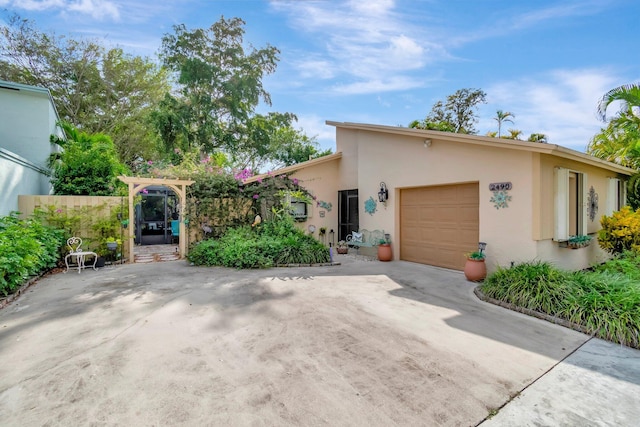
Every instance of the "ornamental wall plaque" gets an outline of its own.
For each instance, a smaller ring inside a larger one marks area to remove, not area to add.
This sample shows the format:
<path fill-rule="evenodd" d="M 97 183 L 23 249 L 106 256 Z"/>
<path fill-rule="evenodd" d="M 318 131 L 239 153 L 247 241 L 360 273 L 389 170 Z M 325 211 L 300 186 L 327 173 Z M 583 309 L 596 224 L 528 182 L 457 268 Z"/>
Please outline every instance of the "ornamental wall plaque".
<path fill-rule="evenodd" d="M 369 199 L 365 201 L 365 212 L 370 213 L 368 214 L 373 215 L 377 209 L 377 204 L 373 197 L 370 197 Z"/>
<path fill-rule="evenodd" d="M 330 212 L 332 209 L 332 204 L 328 202 L 322 201 L 318 201 L 317 204 L 318 207 L 325 209 Z"/>
<path fill-rule="evenodd" d="M 591 187 L 588 196 L 588 209 L 589 217 L 592 222 L 594 221 L 598 210 L 598 195 L 595 191 L 594 187 L 592 185 Z"/>
<path fill-rule="evenodd" d="M 494 207 L 498 210 L 501 208 L 508 208 L 508 202 L 510 202 L 512 198 L 505 189 L 501 191 L 493 191 L 493 195 L 489 202 L 494 203 Z"/>

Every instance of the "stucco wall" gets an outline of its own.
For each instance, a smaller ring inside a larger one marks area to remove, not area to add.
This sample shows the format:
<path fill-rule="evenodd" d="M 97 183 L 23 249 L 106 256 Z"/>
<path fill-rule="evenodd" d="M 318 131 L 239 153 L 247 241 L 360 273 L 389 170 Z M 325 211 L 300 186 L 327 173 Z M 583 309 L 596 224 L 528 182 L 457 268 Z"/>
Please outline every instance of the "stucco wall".
<path fill-rule="evenodd" d="M 540 194 L 540 203 L 538 207 L 540 222 L 540 234 L 534 237 L 538 240 L 537 247 L 537 258 L 550 261 L 562 268 L 574 270 L 586 268 L 595 263 L 602 262 L 608 258 L 607 253 L 601 250 L 597 242 L 597 233 L 600 228 L 600 219 L 606 213 L 607 199 L 612 195 L 608 195 L 608 179 L 618 177 L 615 173 L 578 162 L 558 157 L 542 154 L 540 158 L 540 186 L 542 190 Z M 587 189 L 593 187 L 598 197 L 598 210 L 593 221 L 587 218 L 587 231 L 594 239 L 590 247 L 574 250 L 561 247 L 558 242 L 552 241 L 555 221 L 554 206 L 554 170 L 557 166 L 587 174 Z"/>
<path fill-rule="evenodd" d="M 31 92 L 24 90 L 17 91 L 0 88 L 0 115 L 3 119 L 0 125 L 0 146 L 30 161 L 40 167 L 45 167 L 47 159 L 54 149 L 50 143 L 50 135 L 57 132 L 55 112 L 47 93 Z"/>
<path fill-rule="evenodd" d="M 334 161 L 323 163 L 296 171 L 290 176 L 299 180 L 301 186 L 305 188 L 319 201 L 331 203 L 331 210 L 317 206 L 317 203 L 310 207 L 309 213 L 312 215 L 304 222 L 297 223 L 308 232 L 308 225 L 313 225 L 317 228 L 313 235 L 321 240 L 319 233 L 320 227 L 327 227 L 326 236 L 324 240 L 326 244 L 330 243 L 329 237 L 329 230 L 334 229 L 334 244 L 338 237 L 338 189 L 340 189 L 340 177 L 338 172 L 340 167 L 340 158 Z M 324 212 L 324 217 L 321 217 L 321 212 Z"/>
<path fill-rule="evenodd" d="M 348 158 L 343 158 L 343 168 L 357 169 L 360 207 L 360 228 L 382 229 L 391 231 L 395 260 L 400 258 L 399 192 L 404 188 L 474 182 L 479 182 L 480 200 L 479 212 L 480 240 L 487 243 L 487 265 L 491 271 L 498 265 L 508 266 L 512 261 L 516 262 L 533 259 L 536 255 L 536 246 L 532 238 L 533 231 L 532 186 L 533 174 L 532 153 L 526 151 L 508 150 L 433 139 L 430 147 L 424 147 L 424 140 L 412 137 L 355 130 L 358 147 L 357 165 L 348 165 Z M 508 208 L 497 209 L 490 200 L 494 194 L 489 189 L 489 183 L 510 181 L 514 188 L 508 193 L 513 197 Z M 391 193 L 386 207 L 379 204 L 377 212 L 371 215 L 364 212 L 364 203 L 370 196 L 376 200 L 381 180 L 385 182 Z"/>
<path fill-rule="evenodd" d="M 505 146 L 508 142 L 496 141 L 496 146 L 485 138 L 463 138 L 459 141 L 444 133 L 441 139 L 429 132 L 430 146 L 425 145 L 425 136 L 377 129 L 364 129 L 360 127 L 336 127 L 337 148 L 342 154 L 341 160 L 303 169 L 295 174 L 318 198 L 333 203 L 333 211 L 326 214 L 324 221 L 319 221 L 317 214 L 307 224 L 336 229 L 338 224 L 337 191 L 357 188 L 359 192 L 359 228 L 372 230 L 379 229 L 391 234 L 394 259 L 400 259 L 400 192 L 408 188 L 478 182 L 479 188 L 479 240 L 487 243 L 487 266 L 490 272 L 501 266 L 507 267 L 514 263 L 536 260 L 546 260 L 566 269 L 581 269 L 607 258 L 607 254 L 600 250 L 596 241 L 588 248 L 573 250 L 560 247 L 558 243 L 552 241 L 555 223 L 554 204 L 554 168 L 559 166 L 587 174 L 587 189 L 593 186 L 599 197 L 599 209 L 594 221 L 587 220 L 588 233 L 595 235 L 600 228 L 599 221 L 607 203 L 608 177 L 625 178 L 603 168 L 563 156 L 573 156 L 558 149 L 558 155 L 542 153 L 553 150 L 552 146 L 533 147 L 523 143 Z M 489 190 L 489 183 L 511 182 L 509 207 L 497 209 L 491 199 L 494 193 Z M 380 183 L 384 181 L 389 191 L 389 199 L 386 204 L 378 203 L 376 212 L 372 216 L 365 211 L 365 203 L 371 196 L 376 202 Z"/>
<path fill-rule="evenodd" d="M 49 178 L 45 175 L 31 168 L 19 163 L 7 157 L 5 151 L 0 154 L 0 183 L 2 190 L 0 193 L 0 216 L 8 215 L 12 211 L 18 211 L 18 196 L 25 194 L 49 194 L 51 188 Z"/>

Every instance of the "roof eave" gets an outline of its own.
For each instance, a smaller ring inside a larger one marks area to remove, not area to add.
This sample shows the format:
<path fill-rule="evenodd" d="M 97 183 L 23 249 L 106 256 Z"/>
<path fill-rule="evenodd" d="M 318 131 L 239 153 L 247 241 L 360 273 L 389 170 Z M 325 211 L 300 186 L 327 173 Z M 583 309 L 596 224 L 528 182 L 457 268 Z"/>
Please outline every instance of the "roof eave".
<path fill-rule="evenodd" d="M 304 168 L 321 164 L 339 159 L 342 157 L 342 152 L 336 153 L 324 156 L 314 159 L 299 163 L 279 169 L 265 173 L 253 176 L 242 181 L 246 184 L 254 182 L 260 179 L 269 178 L 267 177 L 288 174 Z"/>
<path fill-rule="evenodd" d="M 421 138 L 430 138 L 474 145 L 490 146 L 496 148 L 503 148 L 513 150 L 519 150 L 552 155 L 580 162 L 607 169 L 620 174 L 629 175 L 636 174 L 636 170 L 558 145 L 545 143 L 537 143 L 526 141 L 510 140 L 491 137 L 420 129 L 353 123 L 347 123 L 331 121 L 326 121 L 327 125 L 343 128 L 395 134 Z"/>

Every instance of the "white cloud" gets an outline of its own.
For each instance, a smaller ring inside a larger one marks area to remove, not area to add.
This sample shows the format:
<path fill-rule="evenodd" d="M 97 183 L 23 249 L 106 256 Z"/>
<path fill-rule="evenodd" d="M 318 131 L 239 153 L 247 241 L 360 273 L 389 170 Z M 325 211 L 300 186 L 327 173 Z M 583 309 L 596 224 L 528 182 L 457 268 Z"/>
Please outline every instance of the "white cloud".
<path fill-rule="evenodd" d="M 342 83 L 334 85 L 331 89 L 332 93 L 347 95 L 360 95 L 364 94 L 407 90 L 424 86 L 424 81 L 406 76 L 393 76 L 382 79 L 373 78 L 368 80 L 357 81 L 352 83 Z"/>
<path fill-rule="evenodd" d="M 335 69 L 329 61 L 320 59 L 309 58 L 295 64 L 295 67 L 299 70 L 301 77 L 306 78 L 332 79 L 335 75 Z"/>
<path fill-rule="evenodd" d="M 329 118 L 323 118 L 315 114 L 304 114 L 298 116 L 298 121 L 294 125 L 294 127 L 301 129 L 304 133 L 310 137 L 316 137 L 322 150 L 327 149 L 331 149 L 335 151 L 335 129 L 333 126 L 329 126 L 325 123 Z"/>
<path fill-rule="evenodd" d="M 484 119 L 479 123 L 480 135 L 498 128 L 493 118 L 497 109 L 513 112 L 516 116 L 514 125 L 508 124 L 507 128 L 521 129 L 525 138 L 532 133 L 543 133 L 547 135 L 550 143 L 560 145 L 580 151 L 584 151 L 589 141 L 604 125 L 595 115 L 598 101 L 606 91 L 620 84 L 621 79 L 612 74 L 608 70 L 596 69 L 584 69 L 580 70 L 555 70 L 538 76 L 498 83 L 487 88 L 488 102 L 482 109 Z"/>
<path fill-rule="evenodd" d="M 420 26 L 412 24 L 410 15 L 404 15 L 396 11 L 395 0 L 374 0 L 366 2 L 353 0 L 338 2 L 273 1 L 271 5 L 276 11 L 286 14 L 292 26 L 304 37 L 311 38 L 311 42 L 318 47 L 311 55 L 306 50 L 294 53 L 298 59 L 295 63 L 299 68 L 301 79 L 335 79 L 342 82 L 333 86 L 340 93 L 364 93 L 394 90 L 409 90 L 421 84 L 416 78 L 410 78 L 412 73 L 429 63 L 449 56 L 444 46 L 425 36 L 426 26 L 423 21 Z"/>
<path fill-rule="evenodd" d="M 40 11 L 55 8 L 60 8 L 65 6 L 65 0 L 14 0 L 12 1 L 10 0 L 3 3 L 9 6 L 25 10 L 36 11 Z"/>
<path fill-rule="evenodd" d="M 119 8 L 117 4 L 111 1 L 105 0 L 12 0 L 8 0 L 2 4 L 12 8 L 30 11 L 45 11 L 50 10 L 59 12 L 62 16 L 68 16 L 76 12 L 86 15 L 88 15 L 97 20 L 103 20 L 106 18 L 110 18 L 115 21 L 119 20 L 120 16 Z"/>
<path fill-rule="evenodd" d="M 92 16 L 95 20 L 101 20 L 106 17 L 110 17 L 114 20 L 119 20 L 120 16 L 119 10 L 117 5 L 109 1 L 99 0 L 81 0 L 77 1 L 71 2 L 68 5 L 68 10 L 74 12 L 78 12 Z"/>
<path fill-rule="evenodd" d="M 515 14 L 511 8 L 505 10 L 504 15 L 497 11 L 494 21 L 487 25 L 454 35 L 450 39 L 451 46 L 458 46 L 472 42 L 506 36 L 512 33 L 533 28 L 538 28 L 548 22 L 567 20 L 573 17 L 595 15 L 599 13 L 610 4 L 609 0 L 579 0 L 556 6 L 542 7 L 537 8 L 538 3 L 532 2 L 522 2 L 523 6 L 531 9 Z"/>

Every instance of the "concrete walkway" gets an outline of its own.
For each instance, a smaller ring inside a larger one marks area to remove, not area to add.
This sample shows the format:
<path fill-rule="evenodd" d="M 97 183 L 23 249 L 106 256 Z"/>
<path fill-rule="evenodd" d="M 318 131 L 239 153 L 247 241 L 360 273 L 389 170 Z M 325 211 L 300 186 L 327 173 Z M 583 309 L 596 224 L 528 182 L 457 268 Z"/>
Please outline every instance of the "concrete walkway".
<path fill-rule="evenodd" d="M 558 395 L 564 393 L 575 407 L 591 409 L 610 402 L 599 393 L 582 393 L 584 387 L 572 387 L 561 369 L 580 369 L 580 376 L 597 374 L 616 404 L 639 407 L 639 367 L 629 358 L 624 372 L 616 358 L 619 353 L 637 358 L 638 352 L 604 344 L 611 357 L 602 370 L 593 345 L 588 336 L 479 301 L 461 273 L 405 262 L 380 263 L 343 255 L 341 266 L 241 271 L 218 268 L 190 267 L 185 261 L 126 265 L 75 274 L 57 274 L 43 279 L 18 300 L 0 312 L 0 424 L 10 426 L 111 424 L 116 425 L 427 425 L 461 426 L 476 425 L 503 407 L 488 423 L 499 425 L 533 425 L 541 414 L 525 410 L 535 403 L 534 389 L 548 387 L 547 401 L 560 402 Z M 634 425 L 638 418 L 633 410 L 619 409 L 614 419 L 603 409 L 600 418 L 590 419 L 590 411 L 581 416 L 595 425 Z M 548 406 L 561 426 L 569 402 Z M 559 371 L 558 379 L 545 386 L 544 380 Z"/>
<path fill-rule="evenodd" d="M 530 386 L 489 420 L 483 423 L 481 427 L 540 426 L 640 426 L 640 351 L 594 338 L 582 346 L 575 352 Z"/>

